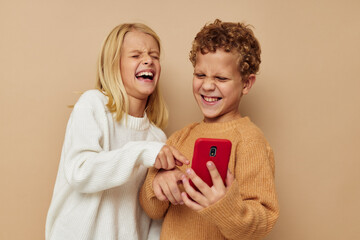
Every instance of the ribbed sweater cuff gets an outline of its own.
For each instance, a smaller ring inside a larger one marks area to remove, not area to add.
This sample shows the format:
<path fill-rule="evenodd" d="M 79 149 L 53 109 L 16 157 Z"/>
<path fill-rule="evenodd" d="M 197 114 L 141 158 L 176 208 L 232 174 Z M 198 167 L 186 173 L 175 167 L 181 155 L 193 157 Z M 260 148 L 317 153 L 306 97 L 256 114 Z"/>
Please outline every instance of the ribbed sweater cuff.
<path fill-rule="evenodd" d="M 155 177 L 159 170 L 153 167 L 149 169 L 148 174 L 144 183 L 144 186 L 145 198 L 149 200 L 150 199 L 154 197 L 156 197 L 154 192 L 153 189 L 153 181 Z"/>
<path fill-rule="evenodd" d="M 154 166 L 155 160 L 162 147 L 166 144 L 165 143 L 159 142 L 147 142 L 148 147 L 147 145 L 146 151 L 143 152 L 142 157 L 143 161 L 143 165 L 148 168 Z"/>

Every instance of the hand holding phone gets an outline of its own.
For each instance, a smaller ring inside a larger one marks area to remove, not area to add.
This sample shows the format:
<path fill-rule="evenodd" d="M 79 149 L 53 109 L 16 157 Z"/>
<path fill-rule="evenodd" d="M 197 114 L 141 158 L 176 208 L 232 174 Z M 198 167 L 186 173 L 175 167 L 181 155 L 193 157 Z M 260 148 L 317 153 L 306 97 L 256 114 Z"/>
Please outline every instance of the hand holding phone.
<path fill-rule="evenodd" d="M 199 177 L 210 187 L 213 185 L 210 173 L 206 165 L 207 161 L 212 161 L 217 169 L 224 183 L 226 178 L 228 166 L 231 150 L 231 141 L 226 139 L 204 138 L 200 138 L 196 140 L 194 147 L 194 152 L 192 162 L 192 168 Z M 195 185 L 190 181 L 190 184 L 196 189 L 197 189 Z"/>
<path fill-rule="evenodd" d="M 185 205 L 195 211 L 198 211 L 208 207 L 214 204 L 224 197 L 234 180 L 234 176 L 228 172 L 228 166 L 231 150 L 231 141 L 224 139 L 207 139 L 201 138 L 196 141 L 194 148 L 194 152 L 192 165 L 192 169 L 187 169 L 187 178 L 183 175 L 182 180 L 185 191 L 181 193 L 182 199 Z M 192 181 L 196 182 L 199 189 L 196 187 Z M 223 184 L 221 183 L 219 178 L 222 178 Z M 210 160 L 213 164 L 207 164 Z M 213 184 L 212 179 L 214 179 L 215 184 Z"/>

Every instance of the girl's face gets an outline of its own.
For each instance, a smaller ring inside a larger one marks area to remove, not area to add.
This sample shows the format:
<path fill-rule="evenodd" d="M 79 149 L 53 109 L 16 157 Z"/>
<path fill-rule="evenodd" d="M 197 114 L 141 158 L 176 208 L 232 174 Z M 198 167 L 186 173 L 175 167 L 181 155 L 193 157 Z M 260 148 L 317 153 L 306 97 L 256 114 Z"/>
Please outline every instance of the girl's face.
<path fill-rule="evenodd" d="M 204 116 L 204 122 L 221 122 L 230 121 L 236 118 L 241 117 L 238 108 L 242 95 L 247 94 L 255 80 L 255 75 L 251 74 L 246 84 L 243 83 L 242 78 L 237 65 L 238 57 L 231 52 L 226 52 L 222 49 L 218 49 L 213 53 L 201 54 L 200 52 L 197 54 L 196 63 L 194 70 L 193 85 L 193 94 Z"/>
<path fill-rule="evenodd" d="M 120 69 L 122 80 L 129 98 L 130 104 L 134 101 L 139 101 L 146 104 L 147 98 L 152 94 L 155 89 L 159 79 L 161 70 L 160 61 L 159 62 L 160 54 L 159 47 L 155 39 L 151 35 L 136 30 L 129 32 L 125 35 L 121 49 L 120 64 Z"/>

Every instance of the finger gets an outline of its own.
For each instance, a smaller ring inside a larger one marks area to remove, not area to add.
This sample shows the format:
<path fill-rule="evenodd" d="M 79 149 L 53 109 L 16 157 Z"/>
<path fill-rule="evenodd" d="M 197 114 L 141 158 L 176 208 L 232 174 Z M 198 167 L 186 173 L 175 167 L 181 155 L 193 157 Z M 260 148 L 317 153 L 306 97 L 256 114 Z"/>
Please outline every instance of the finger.
<path fill-rule="evenodd" d="M 157 183 L 153 182 L 153 187 L 154 193 L 158 200 L 163 201 L 169 200 L 167 198 L 163 193 L 160 186 Z"/>
<path fill-rule="evenodd" d="M 180 191 L 177 184 L 177 178 L 175 175 L 171 175 L 174 173 L 174 170 L 165 170 L 167 171 L 163 171 L 162 179 L 160 182 L 160 186 L 163 192 L 170 202 L 175 205 L 176 205 L 183 201 L 182 200 L 180 193 Z"/>
<path fill-rule="evenodd" d="M 212 181 L 215 188 L 218 189 L 225 188 L 224 182 L 223 181 L 216 167 L 212 161 L 208 161 L 206 164 L 208 169 L 211 176 Z"/>
<path fill-rule="evenodd" d="M 181 193 L 182 199 L 185 205 L 189 207 L 191 209 L 195 211 L 198 211 L 203 209 L 203 207 L 195 202 L 189 199 L 188 195 L 184 192 Z"/>
<path fill-rule="evenodd" d="M 185 170 L 188 177 L 198 189 L 202 194 L 202 195 L 209 196 L 210 193 L 211 195 L 211 188 L 199 177 L 197 175 L 193 170 L 194 169 L 189 168 Z M 198 201 L 195 199 L 194 199 L 194 200 Z"/>
<path fill-rule="evenodd" d="M 175 168 L 174 171 L 174 181 L 171 181 L 169 184 L 169 186 L 175 199 L 176 199 L 179 204 L 183 204 L 182 198 L 181 196 L 181 192 L 179 186 L 180 183 L 182 183 L 182 176 L 184 175 L 182 171 L 181 171 L 177 168 Z"/>
<path fill-rule="evenodd" d="M 185 156 L 180 153 L 180 151 L 179 151 L 175 148 L 171 146 L 169 146 L 172 153 L 176 160 L 182 163 L 183 164 L 184 164 L 188 165 L 190 162 Z M 181 166 L 180 164 L 179 166 Z"/>
<path fill-rule="evenodd" d="M 183 164 L 183 163 L 176 159 L 175 160 L 175 165 L 180 166 L 184 165 Z"/>
<path fill-rule="evenodd" d="M 195 201 L 199 204 L 204 207 L 208 206 L 208 202 L 206 197 L 201 193 L 200 192 L 195 190 L 190 184 L 189 179 L 183 175 L 182 180 L 184 188 L 187 194 Z"/>
<path fill-rule="evenodd" d="M 167 169 L 168 169 L 166 155 L 164 148 L 159 152 L 158 156 L 160 164 L 160 168 Z"/>
<path fill-rule="evenodd" d="M 171 151 L 169 147 L 167 146 L 165 146 L 164 149 L 164 159 L 167 163 L 167 169 L 169 170 L 174 168 L 175 166 L 175 160 Z"/>
<path fill-rule="evenodd" d="M 162 184 L 161 187 L 162 190 L 164 194 L 167 198 L 173 205 L 177 205 L 178 202 L 177 201 L 174 197 L 170 189 L 169 190 L 169 186 L 165 183 L 166 184 Z"/>
<path fill-rule="evenodd" d="M 160 159 L 158 158 L 156 158 L 154 166 L 156 169 L 160 169 L 161 167 Z"/>
<path fill-rule="evenodd" d="M 175 200 L 173 204 L 181 204 L 183 203 L 181 195 L 181 193 L 177 184 L 175 184 L 173 183 L 176 181 L 173 181 L 168 184 L 169 189 L 174 200 Z M 177 183 L 177 181 L 175 182 Z"/>
<path fill-rule="evenodd" d="M 166 159 L 164 162 L 165 155 L 164 151 L 164 147 L 163 147 L 158 154 L 156 159 L 154 167 L 158 169 L 164 168 L 162 169 L 167 169 L 167 163 Z"/>
<path fill-rule="evenodd" d="M 235 179 L 233 174 L 231 173 L 229 169 L 228 168 L 226 179 L 226 186 L 227 188 L 231 186 L 234 180 Z"/>

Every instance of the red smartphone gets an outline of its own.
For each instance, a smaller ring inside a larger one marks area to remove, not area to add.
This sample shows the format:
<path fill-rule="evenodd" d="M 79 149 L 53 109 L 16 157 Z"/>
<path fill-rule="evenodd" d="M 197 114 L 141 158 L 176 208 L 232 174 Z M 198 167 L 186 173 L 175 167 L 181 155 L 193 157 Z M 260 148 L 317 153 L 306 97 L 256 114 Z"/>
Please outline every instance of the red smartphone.
<path fill-rule="evenodd" d="M 199 177 L 211 187 L 213 185 L 210 173 L 206 165 L 207 161 L 212 161 L 215 165 L 224 183 L 226 178 L 228 166 L 231 150 L 231 141 L 226 139 L 204 138 L 200 138 L 196 140 L 194 147 L 194 152 L 191 167 Z M 190 184 L 196 189 L 195 185 L 190 180 Z"/>

